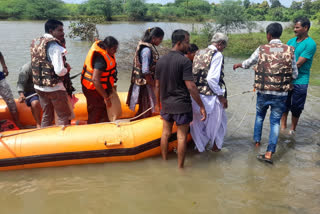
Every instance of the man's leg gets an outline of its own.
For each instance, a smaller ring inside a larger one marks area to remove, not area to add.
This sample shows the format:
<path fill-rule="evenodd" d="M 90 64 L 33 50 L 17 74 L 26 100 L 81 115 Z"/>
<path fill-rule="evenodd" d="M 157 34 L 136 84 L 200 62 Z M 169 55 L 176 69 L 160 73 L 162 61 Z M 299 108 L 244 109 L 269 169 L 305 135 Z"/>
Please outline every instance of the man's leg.
<path fill-rule="evenodd" d="M 288 112 L 284 112 L 281 118 L 281 130 L 285 130 L 287 127 L 287 122 Z"/>
<path fill-rule="evenodd" d="M 295 131 L 299 120 L 299 118 L 304 108 L 305 103 L 306 101 L 308 85 L 307 84 L 301 85 L 299 85 L 295 84 L 292 93 L 292 105 L 291 109 L 292 115 L 292 120 L 291 127 L 290 131 Z"/>
<path fill-rule="evenodd" d="M 185 124 L 177 126 L 177 132 L 178 150 L 178 166 L 179 168 L 183 168 L 184 167 L 184 163 L 186 150 L 187 136 L 189 128 L 189 124 Z"/>
<path fill-rule="evenodd" d="M 70 123 L 71 112 L 69 106 L 68 101 L 69 103 L 68 96 L 68 95 L 66 91 L 57 91 L 53 92 L 49 92 L 51 93 L 51 101 L 53 105 L 54 109 L 57 114 L 58 118 L 58 124 L 55 125 L 69 125 Z"/>
<path fill-rule="evenodd" d="M 16 125 L 20 128 L 22 128 L 22 126 L 19 119 L 19 116 L 16 104 L 11 90 L 9 85 L 6 81 L 5 79 L 4 79 L 0 81 L 0 89 L 1 95 L 6 103 L 11 114 L 13 120 Z"/>
<path fill-rule="evenodd" d="M 288 94 L 286 102 L 286 109 L 281 118 L 281 130 L 285 130 L 287 127 L 287 119 L 289 111 L 291 108 L 292 102 L 292 98 L 293 90 L 292 90 L 288 92 Z"/>
<path fill-rule="evenodd" d="M 50 97 L 50 93 L 53 93 L 51 92 L 43 92 L 39 90 L 36 90 L 37 93 L 39 97 L 41 107 L 43 111 L 41 123 L 41 128 L 51 126 L 54 118 L 54 110 L 53 105 L 51 102 Z"/>
<path fill-rule="evenodd" d="M 31 103 L 31 108 L 32 114 L 36 122 L 37 129 L 38 128 L 42 127 L 41 126 L 41 108 L 39 100 L 33 100 Z"/>
<path fill-rule="evenodd" d="M 265 95 L 258 93 L 257 96 L 256 111 L 256 115 L 254 129 L 254 138 L 253 136 L 254 142 L 256 143 L 256 147 L 260 145 L 262 132 L 263 124 L 268 107 L 267 103 L 266 105 Z"/>
<path fill-rule="evenodd" d="M 161 149 L 161 153 L 163 160 L 167 160 L 168 146 L 168 140 L 171 135 L 172 130 L 173 122 L 169 122 L 164 119 L 163 120 L 163 129 L 161 139 L 161 146 L 160 144 Z"/>
<path fill-rule="evenodd" d="M 286 104 L 285 104 L 287 97 L 288 96 L 278 96 L 270 101 L 271 108 L 270 121 L 270 126 L 269 143 L 267 149 L 266 158 L 271 158 L 271 154 L 275 152 L 276 150 L 277 143 L 279 134 L 280 124 L 280 120 L 283 113 L 286 109 Z"/>

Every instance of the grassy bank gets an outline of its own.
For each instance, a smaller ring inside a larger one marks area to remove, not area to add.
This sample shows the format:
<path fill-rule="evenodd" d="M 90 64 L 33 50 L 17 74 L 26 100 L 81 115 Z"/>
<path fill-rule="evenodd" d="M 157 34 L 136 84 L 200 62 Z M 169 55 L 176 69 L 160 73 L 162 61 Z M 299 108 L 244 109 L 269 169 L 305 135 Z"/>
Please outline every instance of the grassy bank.
<path fill-rule="evenodd" d="M 243 59 L 249 57 L 255 50 L 258 46 L 266 43 L 267 42 L 265 33 L 253 33 L 249 34 L 233 34 L 229 35 L 229 40 L 228 47 L 224 51 L 224 55 L 230 57 L 239 58 Z M 310 84 L 320 86 L 320 52 L 319 48 L 320 42 L 320 25 L 315 25 L 310 29 L 309 36 L 312 37 L 317 44 L 318 45 L 318 49 L 314 57 L 313 64 L 311 69 L 311 73 Z M 208 44 L 208 36 L 203 34 L 191 33 L 191 42 L 197 44 L 201 48 L 205 48 Z M 282 42 L 286 43 L 290 39 L 295 36 L 292 29 L 286 29 L 283 33 L 281 38 Z"/>

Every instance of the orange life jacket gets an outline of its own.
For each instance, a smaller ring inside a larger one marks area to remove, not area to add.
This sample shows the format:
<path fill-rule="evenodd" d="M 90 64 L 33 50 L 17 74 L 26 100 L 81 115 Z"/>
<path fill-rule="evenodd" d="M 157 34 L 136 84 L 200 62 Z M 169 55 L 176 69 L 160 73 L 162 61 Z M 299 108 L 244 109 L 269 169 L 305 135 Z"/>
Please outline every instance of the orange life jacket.
<path fill-rule="evenodd" d="M 89 51 L 85 60 L 84 66 L 82 71 L 81 80 L 82 85 L 86 87 L 86 88 L 90 90 L 94 90 L 96 89 L 94 85 L 92 80 L 94 68 L 93 67 L 93 59 L 94 53 L 99 53 L 104 59 L 107 65 L 107 69 L 102 72 L 100 80 L 102 86 L 105 90 L 113 87 L 116 80 L 116 62 L 115 58 L 109 55 L 106 50 L 98 46 L 98 43 L 102 41 L 97 41 L 95 42 L 94 42 Z"/>

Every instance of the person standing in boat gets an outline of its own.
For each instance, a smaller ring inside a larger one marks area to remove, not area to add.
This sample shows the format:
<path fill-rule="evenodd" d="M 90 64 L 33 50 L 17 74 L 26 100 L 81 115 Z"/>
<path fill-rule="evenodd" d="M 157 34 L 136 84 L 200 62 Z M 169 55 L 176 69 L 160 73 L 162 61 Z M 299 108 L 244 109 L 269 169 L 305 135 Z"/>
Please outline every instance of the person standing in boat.
<path fill-rule="evenodd" d="M 87 102 L 88 120 L 88 124 L 96 123 L 101 122 L 105 122 L 109 121 L 107 110 L 107 108 L 111 108 L 112 104 L 110 100 L 114 84 L 117 80 L 116 61 L 115 54 L 118 48 L 118 42 L 113 36 L 108 36 L 102 41 L 95 41 L 91 47 L 86 57 L 81 77 L 82 90 L 86 98 Z"/>
<path fill-rule="evenodd" d="M 132 73 L 131 78 L 131 86 L 130 84 L 127 100 L 127 104 L 132 111 L 134 111 L 136 104 L 139 104 L 139 109 L 137 115 L 141 114 L 151 107 L 152 109 L 141 115 L 138 119 L 146 118 L 151 116 L 154 111 L 154 107 L 156 102 L 154 91 L 154 78 L 155 66 L 159 58 L 159 54 L 155 46 L 160 45 L 163 39 L 164 35 L 164 31 L 158 27 L 154 27 L 146 31 L 141 41 L 139 41 L 134 57 Z"/>
<path fill-rule="evenodd" d="M 41 124 L 41 127 L 51 126 L 54 119 L 54 112 L 56 112 L 58 117 L 58 121 L 56 125 L 68 125 L 71 114 L 70 108 L 68 106 L 68 95 L 62 81 L 62 77 L 66 75 L 70 70 L 71 68 L 69 64 L 64 64 L 63 57 L 65 50 L 62 46 L 60 41 L 64 39 L 64 34 L 63 23 L 57 20 L 51 19 L 45 23 L 45 34 L 41 37 L 34 40 L 31 45 L 31 63 L 34 87 L 40 99 L 40 104 L 42 108 L 43 112 Z"/>
<path fill-rule="evenodd" d="M 2 66 L 3 71 L 1 72 L 0 73 L 0 96 L 3 98 L 7 105 L 11 114 L 13 120 L 16 125 L 21 128 L 22 126 L 19 119 L 19 116 L 16 104 L 11 90 L 9 85 L 6 81 L 6 75 L 7 77 L 9 73 L 3 56 L 0 50 L 0 62 Z"/>
<path fill-rule="evenodd" d="M 257 91 L 256 116 L 254 128 L 254 136 L 253 138 L 256 146 L 260 146 L 263 124 L 269 106 L 271 107 L 270 120 L 270 126 L 269 143 L 265 154 L 256 156 L 260 160 L 269 163 L 273 163 L 272 158 L 272 154 L 275 153 L 279 134 L 280 124 L 280 119 L 286 108 L 286 101 L 288 96 L 288 92 L 292 87 L 291 82 L 298 76 L 298 71 L 294 55 L 294 48 L 282 43 L 280 39 L 282 32 L 282 26 L 278 23 L 270 23 L 266 29 L 266 35 L 269 43 L 258 47 L 252 55 L 246 60 L 241 63 L 232 65 L 234 70 L 241 67 L 247 69 L 253 65 L 257 64 L 255 68 L 255 81 L 254 86 Z"/>
<path fill-rule="evenodd" d="M 295 133 L 299 118 L 304 108 L 305 103 L 307 95 L 307 91 L 309 82 L 310 75 L 310 71 L 312 64 L 314 55 L 316 51 L 316 43 L 308 34 L 311 25 L 309 19 L 304 17 L 300 17 L 295 20 L 294 32 L 296 36 L 288 41 L 286 44 L 295 48 L 295 57 L 297 62 L 298 72 L 299 73 L 297 79 L 293 83 L 293 90 L 289 93 L 287 103 L 287 108 L 281 119 L 281 129 L 283 130 L 287 128 L 287 117 L 290 110 L 292 114 L 291 123 L 291 127 L 289 133 L 294 134 Z"/>
<path fill-rule="evenodd" d="M 203 122 L 201 120 L 202 116 L 199 111 L 199 107 L 196 102 L 192 99 L 193 115 L 193 120 L 190 126 L 190 131 L 193 139 L 199 152 L 204 152 L 206 148 L 217 152 L 221 150 L 224 139 L 227 129 L 227 118 L 225 110 L 228 106 L 227 95 L 227 90 L 222 88 L 225 84 L 223 79 L 224 75 L 223 71 L 224 69 L 224 58 L 221 52 L 227 47 L 228 37 L 222 33 L 216 33 L 211 40 L 212 44 L 205 49 L 198 51 L 194 57 L 193 66 L 193 72 L 195 83 L 198 89 L 202 101 L 206 109 L 207 115 L 207 119 Z"/>
<path fill-rule="evenodd" d="M 34 118 L 35 119 L 37 128 L 41 128 L 41 112 L 42 110 L 40 104 L 39 97 L 36 93 L 35 89 L 34 88 L 33 79 L 32 75 L 31 62 L 24 64 L 20 69 L 17 85 L 17 88 L 19 96 L 18 100 L 20 103 L 25 102 L 27 106 L 31 108 L 31 111 Z M 30 97 L 27 96 L 32 96 Z"/>
<path fill-rule="evenodd" d="M 174 31 L 172 35 L 172 50 L 166 55 L 160 58 L 156 66 L 155 79 L 155 88 L 157 100 L 155 109 L 158 113 L 160 109 L 160 100 L 162 106 L 161 113 L 160 113 L 163 120 L 163 129 L 161 139 L 161 151 L 162 157 L 165 161 L 167 159 L 168 145 L 168 140 L 171 135 L 174 122 L 176 123 L 177 127 L 178 153 L 178 167 L 183 169 L 184 165 L 185 155 L 186 150 L 187 136 L 189 129 L 189 125 L 193 118 L 190 94 L 200 107 L 201 120 L 204 121 L 206 118 L 206 112 L 193 79 L 192 70 L 192 62 L 186 57 L 183 55 L 188 51 L 189 45 L 189 34 L 187 31 L 179 29 Z"/>

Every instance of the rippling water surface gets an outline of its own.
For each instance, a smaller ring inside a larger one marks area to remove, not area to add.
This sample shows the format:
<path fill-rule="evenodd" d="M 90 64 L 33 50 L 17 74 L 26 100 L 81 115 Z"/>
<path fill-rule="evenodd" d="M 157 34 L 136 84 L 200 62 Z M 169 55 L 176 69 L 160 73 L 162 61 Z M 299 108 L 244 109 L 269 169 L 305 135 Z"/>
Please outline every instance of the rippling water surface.
<path fill-rule="evenodd" d="M 257 214 L 283 213 L 288 214 L 320 214 L 320 107 L 320 88 L 311 86 L 304 111 L 300 120 L 295 137 L 288 136 L 287 130 L 281 133 L 273 166 L 258 162 L 255 156 L 260 152 L 264 152 L 267 145 L 269 129 L 269 114 L 266 118 L 263 131 L 262 145 L 260 149 L 255 148 L 252 141 L 253 128 L 255 115 L 255 95 L 251 93 L 233 96 L 244 91 L 252 90 L 253 78 L 253 71 L 249 70 L 232 71 L 232 65 L 242 60 L 226 58 L 226 81 L 229 90 L 228 131 L 223 149 L 220 153 L 206 152 L 200 155 L 190 147 L 187 153 L 185 170 L 178 170 L 176 154 L 170 154 L 167 162 L 162 161 L 159 156 L 134 162 L 112 163 L 0 172 L 0 214 L 71 213 L 83 214 L 100 213 L 211 213 L 228 214 L 232 213 Z M 8 79 L 15 94 L 17 94 L 15 87 L 19 67 L 30 59 L 28 46 L 32 38 L 42 34 L 43 30 L 43 22 L 0 22 L 1 50 L 5 57 L 10 73 Z M 112 34 L 119 37 L 121 45 L 118 55 L 120 70 L 119 87 L 121 91 L 127 91 L 129 84 L 129 69 L 135 44 L 124 44 L 133 38 L 141 36 L 138 32 L 153 23 L 144 24 L 121 24 L 117 26 L 99 25 L 100 35 L 107 34 L 109 28 L 113 29 Z M 73 68 L 72 74 L 79 73 L 90 44 L 67 39 L 67 45 L 69 53 L 68 60 Z M 167 32 L 177 27 L 190 29 L 192 25 L 184 24 L 167 25 L 167 30 L 164 23 L 159 23 Z M 80 93 L 79 79 L 73 82 Z M 123 28 L 130 29 L 130 33 L 123 32 Z"/>

